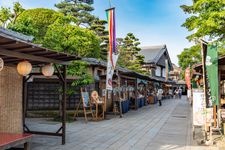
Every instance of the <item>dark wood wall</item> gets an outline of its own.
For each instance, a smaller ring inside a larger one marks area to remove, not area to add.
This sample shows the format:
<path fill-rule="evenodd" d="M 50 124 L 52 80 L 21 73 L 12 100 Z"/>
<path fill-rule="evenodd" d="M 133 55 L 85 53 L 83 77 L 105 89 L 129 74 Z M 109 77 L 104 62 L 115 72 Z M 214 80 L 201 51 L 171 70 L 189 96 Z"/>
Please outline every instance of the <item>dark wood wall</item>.
<path fill-rule="evenodd" d="M 55 79 L 36 79 L 32 82 L 28 82 L 27 97 L 27 110 L 58 110 L 60 105 L 60 92 L 61 88 L 59 80 Z M 67 95 L 67 109 L 73 110 L 78 104 L 80 100 L 80 89 L 79 87 L 72 88 L 72 90 L 74 90 L 74 94 L 70 95 Z M 92 84 L 86 87 L 89 92 L 96 89 L 97 91 L 95 84 Z M 72 81 L 69 80 L 68 83 L 68 87 L 70 87 L 71 89 L 71 85 Z"/>

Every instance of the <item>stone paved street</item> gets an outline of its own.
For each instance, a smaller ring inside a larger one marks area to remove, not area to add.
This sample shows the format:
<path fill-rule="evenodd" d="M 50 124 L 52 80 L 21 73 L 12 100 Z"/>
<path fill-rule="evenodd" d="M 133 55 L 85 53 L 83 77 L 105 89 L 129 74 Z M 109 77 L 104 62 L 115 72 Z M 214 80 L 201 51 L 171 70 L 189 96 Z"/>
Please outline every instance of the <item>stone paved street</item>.
<path fill-rule="evenodd" d="M 215 147 L 193 146 L 191 138 L 191 109 L 185 97 L 181 99 L 170 99 L 162 101 L 162 105 L 160 108 L 157 104 L 153 105 L 149 105 L 139 109 L 137 111 L 133 110 L 126 113 L 121 119 L 117 116 L 110 118 L 112 119 L 96 122 L 91 121 L 86 124 L 83 119 L 72 123 L 67 123 L 67 144 L 63 146 L 61 145 L 61 139 L 57 137 L 48 137 L 42 138 L 41 136 L 37 136 L 33 139 L 32 146 L 32 150 L 107 150 L 173 150 L 171 149 L 180 150 L 190 150 L 194 149 L 199 150 L 212 149 L 216 149 Z M 44 126 L 47 131 L 53 130 L 57 126 L 54 122 L 47 126 L 42 120 L 35 124 L 36 127 Z M 35 126 L 32 122 L 30 125 Z"/>

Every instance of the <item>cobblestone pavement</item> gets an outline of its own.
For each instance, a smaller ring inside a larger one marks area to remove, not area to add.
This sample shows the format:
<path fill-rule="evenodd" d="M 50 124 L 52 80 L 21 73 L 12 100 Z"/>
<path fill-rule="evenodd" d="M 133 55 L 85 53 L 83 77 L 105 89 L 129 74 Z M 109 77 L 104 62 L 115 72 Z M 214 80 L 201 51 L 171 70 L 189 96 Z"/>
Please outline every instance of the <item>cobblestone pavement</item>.
<path fill-rule="evenodd" d="M 83 118 L 71 123 L 67 123 L 67 133 L 66 138 L 67 142 L 66 145 L 61 145 L 61 138 L 57 137 L 35 136 L 32 142 L 32 150 L 209 150 L 219 149 L 218 148 L 192 145 L 191 109 L 184 95 L 182 99 L 171 99 L 163 100 L 161 108 L 158 104 L 145 106 L 137 110 L 132 110 L 122 116 L 124 118 L 119 118 L 118 116 L 114 116 L 107 120 L 95 122 L 90 121 L 86 124 Z M 29 125 L 34 129 L 43 128 L 47 131 L 55 131 L 59 125 L 54 122 L 48 122 L 41 120 L 34 122 L 30 122 Z"/>

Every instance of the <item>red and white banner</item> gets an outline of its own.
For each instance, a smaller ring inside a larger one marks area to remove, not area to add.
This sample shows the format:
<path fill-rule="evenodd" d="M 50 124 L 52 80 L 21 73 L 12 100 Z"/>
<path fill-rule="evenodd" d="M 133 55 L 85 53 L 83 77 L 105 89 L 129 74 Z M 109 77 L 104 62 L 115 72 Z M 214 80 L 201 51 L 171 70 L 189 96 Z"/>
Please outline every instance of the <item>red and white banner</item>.
<path fill-rule="evenodd" d="M 185 74 L 185 78 L 186 84 L 188 89 L 191 89 L 191 82 L 190 71 L 190 67 L 188 67 L 187 69 L 186 67 Z"/>

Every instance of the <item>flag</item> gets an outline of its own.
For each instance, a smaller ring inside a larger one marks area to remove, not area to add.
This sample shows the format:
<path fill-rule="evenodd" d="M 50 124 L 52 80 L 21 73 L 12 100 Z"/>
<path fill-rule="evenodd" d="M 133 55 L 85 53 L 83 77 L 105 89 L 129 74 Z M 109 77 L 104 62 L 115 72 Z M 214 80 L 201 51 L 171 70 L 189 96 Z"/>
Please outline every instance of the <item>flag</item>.
<path fill-rule="evenodd" d="M 190 71 L 190 67 L 189 67 L 185 69 L 185 81 L 188 89 L 191 89 L 191 82 Z"/>
<path fill-rule="evenodd" d="M 117 58 L 118 60 L 119 53 L 116 46 L 116 37 L 115 20 L 115 8 L 109 8 L 111 9 L 107 9 L 106 12 L 108 24 L 109 38 L 109 48 L 107 62 L 107 70 L 106 85 L 106 89 L 111 90 L 112 90 L 112 81 L 114 70 L 116 66 Z"/>
<path fill-rule="evenodd" d="M 216 105 L 219 105 L 219 91 L 218 70 L 218 56 L 217 47 L 214 45 L 209 45 L 207 49 L 207 52 L 205 61 L 206 69 L 206 73 L 207 77 L 206 78 L 208 86 L 207 92 L 209 96 L 208 104 L 208 108 L 209 107 Z"/>

